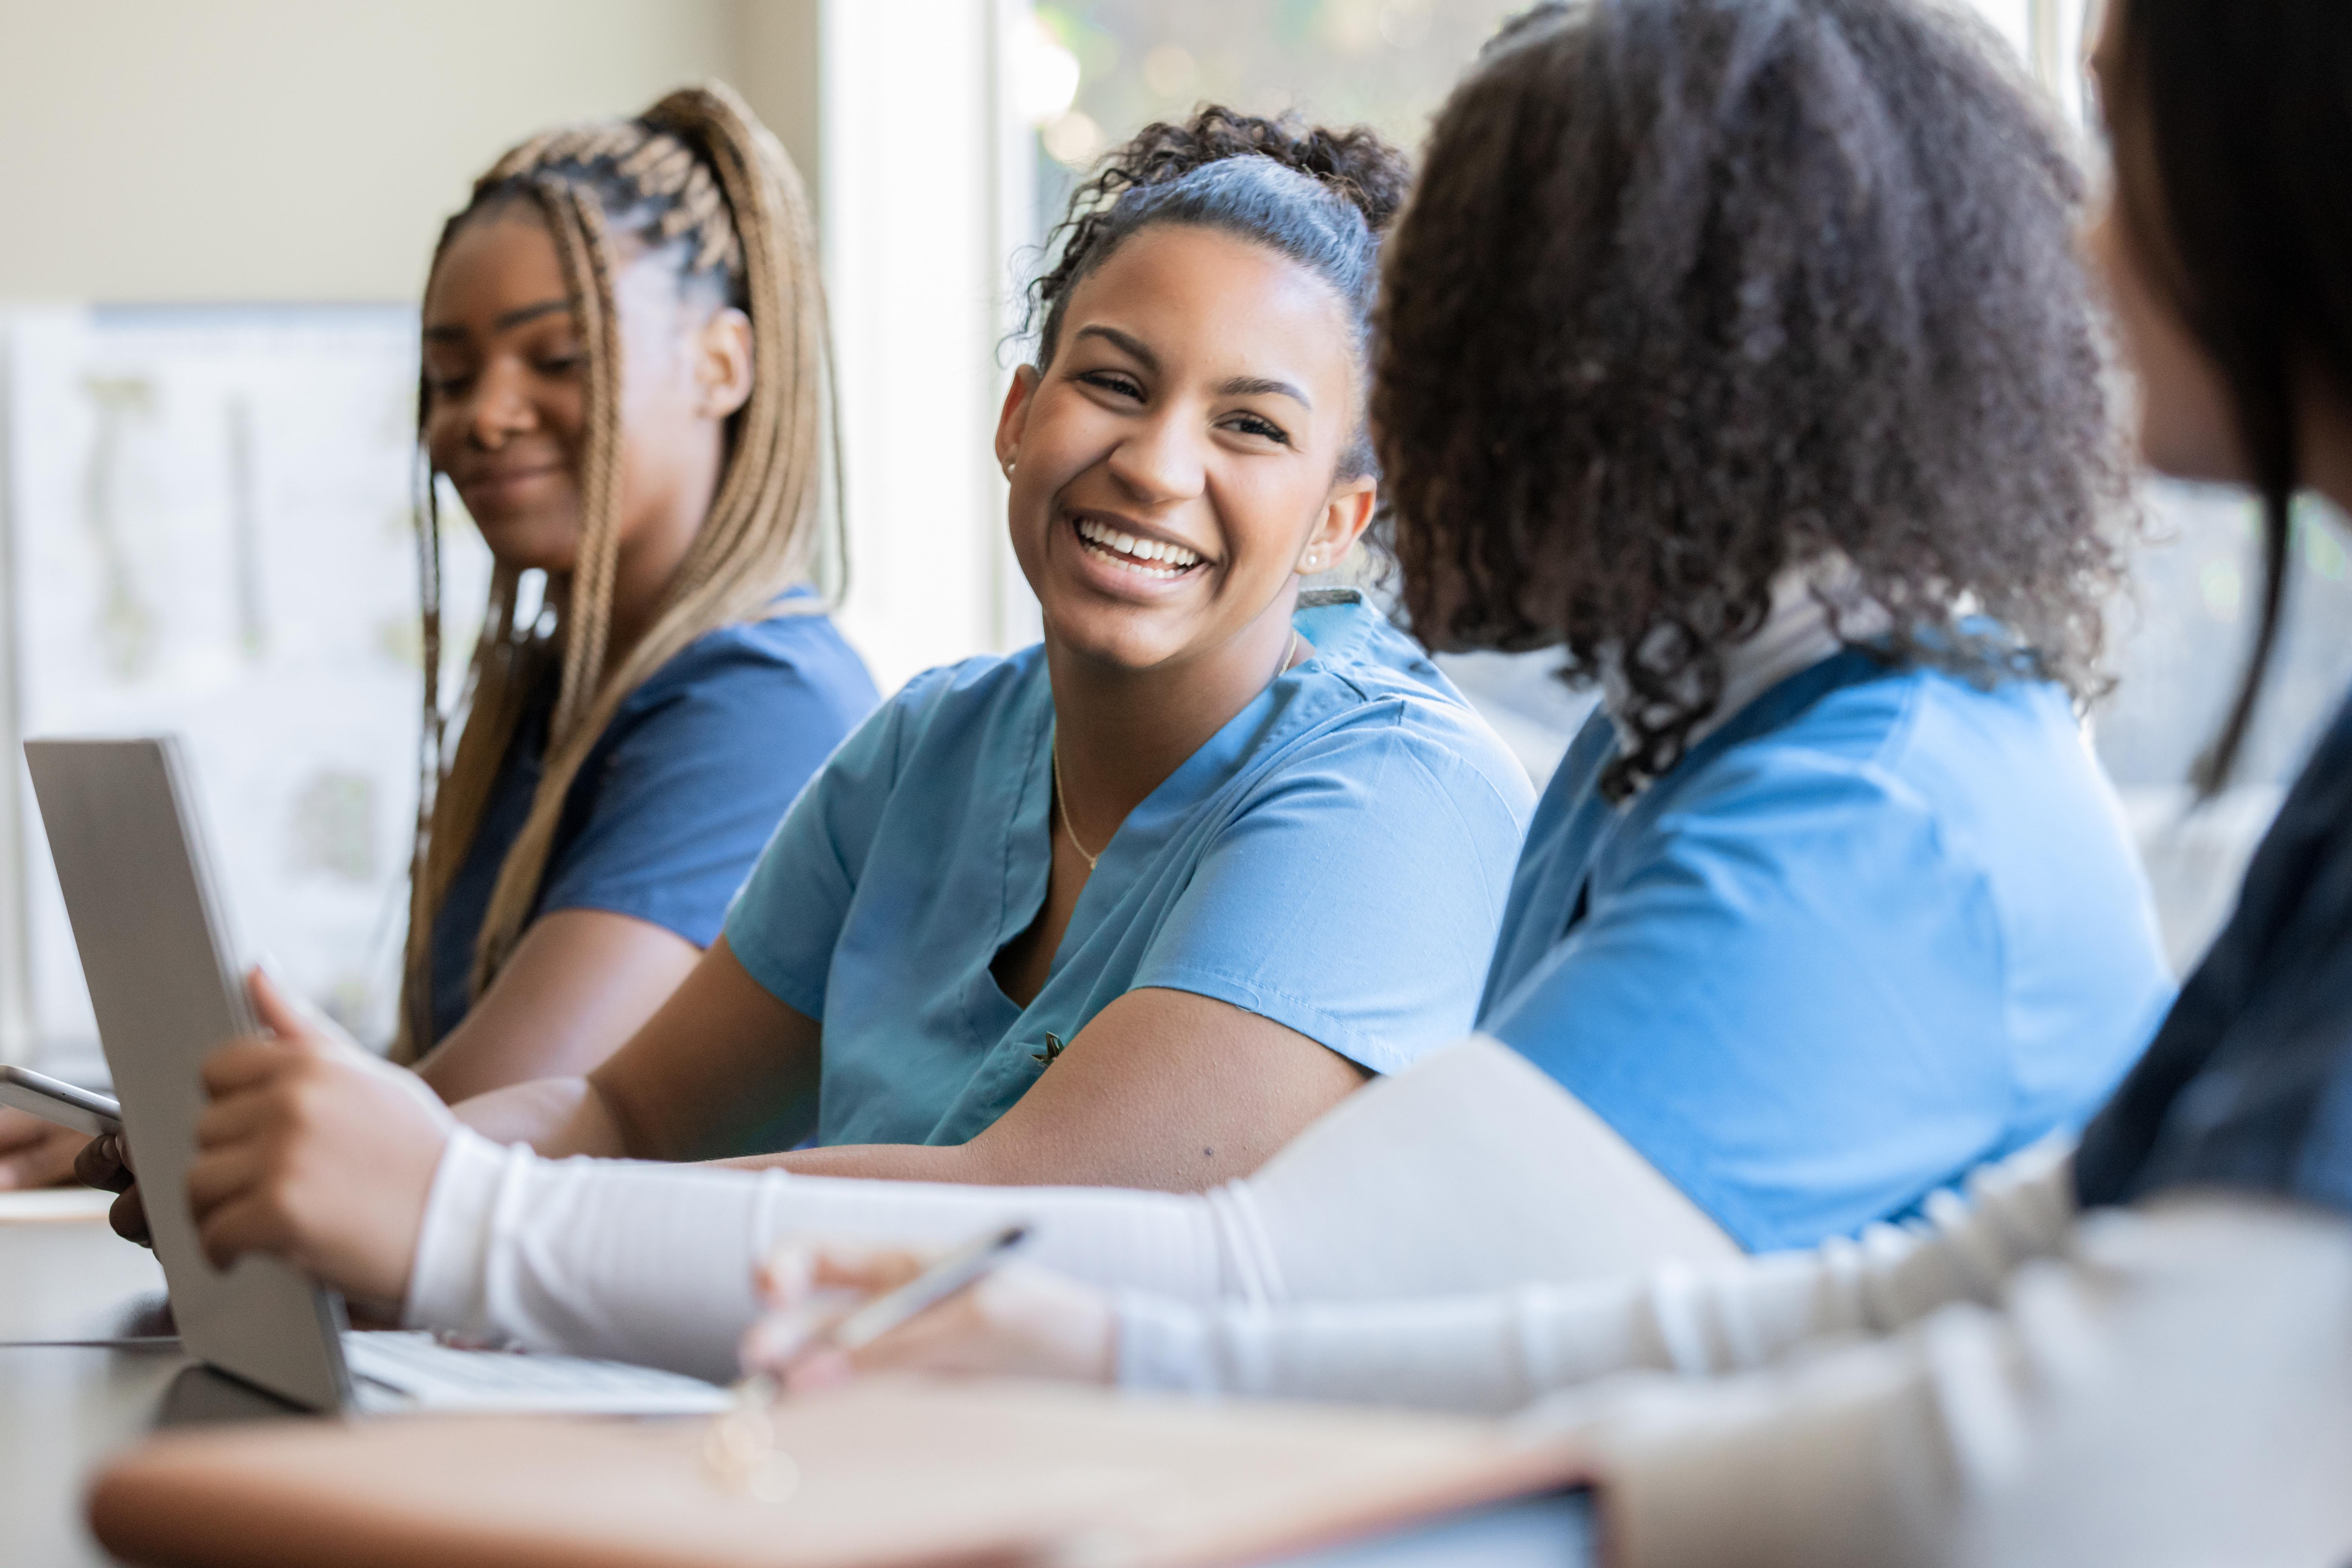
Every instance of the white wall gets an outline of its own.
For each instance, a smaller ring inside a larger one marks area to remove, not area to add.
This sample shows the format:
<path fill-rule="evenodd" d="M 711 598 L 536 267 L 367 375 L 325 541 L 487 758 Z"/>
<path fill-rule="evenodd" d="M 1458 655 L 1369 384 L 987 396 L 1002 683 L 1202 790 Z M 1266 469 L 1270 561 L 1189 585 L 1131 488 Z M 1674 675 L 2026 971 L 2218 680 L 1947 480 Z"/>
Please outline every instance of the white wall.
<path fill-rule="evenodd" d="M 413 300 L 440 218 L 462 201 L 467 182 L 505 147 L 543 124 L 635 109 L 677 82 L 728 71 L 742 27 L 734 0 L 110 0 L 106 5 L 0 0 L 0 205 L 12 242 L 0 249 L 0 300 Z"/>
<path fill-rule="evenodd" d="M 415 298 L 437 226 L 499 151 L 544 124 L 635 109 L 678 82 L 719 75 L 734 82 L 785 142 L 821 199 L 843 381 L 854 589 L 845 622 L 887 689 L 919 668 L 1003 643 L 1026 592 L 1009 579 L 987 436 L 1002 381 L 994 359 L 1007 281 L 1002 259 L 1026 195 L 1006 187 L 1024 162 L 1003 157 L 992 61 L 1008 0 L 121 0 L 106 5 L 0 0 L 0 200 L 14 243 L 0 247 L 0 302 L 408 300 Z"/>

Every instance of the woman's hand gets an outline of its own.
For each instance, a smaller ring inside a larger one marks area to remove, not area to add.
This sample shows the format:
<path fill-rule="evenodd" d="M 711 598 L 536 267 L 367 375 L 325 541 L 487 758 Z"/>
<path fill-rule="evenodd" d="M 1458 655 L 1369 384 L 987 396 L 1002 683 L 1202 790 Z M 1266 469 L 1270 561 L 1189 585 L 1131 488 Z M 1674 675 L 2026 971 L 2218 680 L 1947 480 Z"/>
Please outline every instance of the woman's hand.
<path fill-rule="evenodd" d="M 247 981 L 256 1015 L 268 1032 L 232 1040 L 205 1059 L 202 1075 L 212 1103 L 197 1125 L 198 1155 L 188 1174 L 189 1197 L 204 1249 L 217 1268 L 248 1253 L 275 1255 L 357 1300 L 396 1308 L 404 1300 L 430 1188 L 455 1119 L 415 1076 L 381 1061 L 320 1020 L 299 1012 L 257 968 Z"/>
<path fill-rule="evenodd" d="M 150 1248 L 152 1243 L 126 1138 L 119 1131 L 90 1140 L 77 1155 L 73 1169 L 74 1177 L 85 1185 L 120 1194 L 109 1212 L 110 1224 L 119 1237 Z"/>
<path fill-rule="evenodd" d="M 860 1373 L 887 1370 L 1040 1377 L 1108 1384 L 1115 1379 L 1115 1318 L 1109 1297 L 1092 1287 L 1044 1269 L 1010 1264 L 856 1352 L 844 1352 L 829 1341 L 832 1327 L 871 1296 L 908 1282 L 931 1260 L 913 1251 L 818 1246 L 786 1247 L 758 1270 L 757 1282 L 766 1313 L 746 1334 L 741 1355 L 746 1371 L 769 1373 L 795 1392 L 833 1385 Z"/>
<path fill-rule="evenodd" d="M 64 1128 L 10 1107 L 0 1107 L 0 1191 L 32 1189 L 65 1184 L 73 1178 L 77 1156 L 91 1140 L 89 1134 Z"/>

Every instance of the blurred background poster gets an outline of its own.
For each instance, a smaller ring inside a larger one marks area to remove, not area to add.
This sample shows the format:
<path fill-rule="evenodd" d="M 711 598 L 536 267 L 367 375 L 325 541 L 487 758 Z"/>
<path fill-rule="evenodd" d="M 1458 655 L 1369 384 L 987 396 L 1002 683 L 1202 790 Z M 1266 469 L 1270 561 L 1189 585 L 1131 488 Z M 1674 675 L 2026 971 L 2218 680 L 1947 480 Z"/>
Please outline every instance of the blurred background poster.
<path fill-rule="evenodd" d="M 411 495 L 416 355 L 414 311 L 395 307 L 236 306 L 0 312 L 5 381 L 4 467 L 12 738 L 179 731 L 188 742 L 241 941 L 366 1040 L 390 1030 L 415 802 L 421 668 Z M 11 756 L 8 829 L 21 870 L 7 955 L 7 1026 L 27 1054 L 67 1062 L 95 1054 L 95 1032 L 74 946 L 20 763 Z M 485 563 L 461 517 L 448 552 L 460 647 L 483 594 Z"/>

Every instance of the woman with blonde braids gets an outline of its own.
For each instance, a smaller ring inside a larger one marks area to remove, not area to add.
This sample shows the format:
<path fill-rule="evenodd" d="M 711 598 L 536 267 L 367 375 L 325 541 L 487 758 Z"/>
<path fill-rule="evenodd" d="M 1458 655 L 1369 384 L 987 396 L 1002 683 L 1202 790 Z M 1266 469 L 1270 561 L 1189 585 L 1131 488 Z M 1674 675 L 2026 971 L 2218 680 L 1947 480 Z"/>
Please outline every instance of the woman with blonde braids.
<path fill-rule="evenodd" d="M 418 437 L 428 467 L 418 514 L 425 649 L 424 780 L 396 1055 L 452 1101 L 515 1081 L 593 1068 L 649 1017 L 717 936 L 728 902 L 802 784 L 877 700 L 870 678 L 806 584 L 841 552 L 819 526 L 829 384 L 824 307 L 808 202 L 789 158 L 729 89 L 717 85 L 673 92 L 638 118 L 564 127 L 533 137 L 501 157 L 440 234 L 426 287 Z M 448 479 L 494 555 L 493 585 L 453 759 L 442 745 L 438 479 Z M 85 1140 L 0 1107 L 0 1189 L 61 1179 Z M 523 578 L 537 571 L 548 585 L 530 618 L 518 616 Z"/>
<path fill-rule="evenodd" d="M 723 86 L 673 92 L 638 119 L 568 127 L 534 137 L 499 160 L 441 235 L 425 295 L 419 436 L 434 475 L 451 481 L 497 562 L 462 733 L 444 772 L 438 699 L 438 524 L 429 495 L 420 515 L 426 658 L 426 810 L 420 821 L 399 1053 L 451 1100 L 520 1079 L 593 1068 L 649 1016 L 717 936 L 725 907 L 794 794 L 877 700 L 867 674 L 804 585 L 818 564 L 826 375 L 823 309 L 806 200 L 782 150 Z M 517 610 L 523 575 L 545 573 L 544 608 L 528 619 Z"/>
<path fill-rule="evenodd" d="M 670 93 L 636 119 L 567 126 L 530 138 L 498 160 L 440 234 L 424 297 L 419 433 L 426 483 L 418 513 L 425 658 L 423 790 L 396 1057 L 450 1102 L 521 1081 L 594 1069 L 660 1006 L 718 937 L 730 901 L 801 787 L 877 703 L 875 686 L 810 582 L 842 555 L 821 505 L 830 387 L 824 310 L 807 197 L 787 155 L 731 90 L 717 83 Z M 446 748 L 439 685 L 442 616 L 437 482 L 446 477 L 480 531 L 496 564 L 454 754 Z M 124 1185 L 110 1139 L 82 1145 L 75 1173 L 93 1185 Z M 145 1217 L 134 1193 L 115 1207 L 116 1229 L 143 1240 Z M 544 577 L 537 608 L 524 613 L 523 580 Z"/>

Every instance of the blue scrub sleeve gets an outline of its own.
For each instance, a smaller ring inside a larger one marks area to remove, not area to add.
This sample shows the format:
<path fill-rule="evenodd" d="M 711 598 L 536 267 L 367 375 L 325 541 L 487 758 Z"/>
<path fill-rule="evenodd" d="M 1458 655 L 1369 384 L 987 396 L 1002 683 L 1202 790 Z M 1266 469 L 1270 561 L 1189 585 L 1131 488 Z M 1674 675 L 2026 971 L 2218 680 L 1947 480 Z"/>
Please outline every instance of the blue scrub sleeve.
<path fill-rule="evenodd" d="M 1223 826 L 1139 963 L 1132 985 L 1182 990 L 1221 1000 L 1288 1026 L 1373 1071 L 1389 1072 L 1470 1030 L 1524 828 L 1523 807 L 1435 739 L 1401 726 L 1342 730 L 1284 763 L 1281 778 Z"/>
<path fill-rule="evenodd" d="M 718 936 L 730 900 L 789 805 L 856 719 L 843 694 L 821 688 L 790 667 L 761 660 L 698 676 L 637 716 L 630 728 L 587 764 L 598 771 L 589 817 L 548 871 L 539 912 L 583 908 L 626 914 L 667 929 L 702 948 Z"/>
<path fill-rule="evenodd" d="M 1578 1096 L 1751 1251 L 1808 1246 L 1899 1211 L 1949 1181 L 2003 1138 L 2009 1069 L 2002 1051 L 1950 1052 L 1951 1039 L 2005 1038 L 2000 935 L 1986 877 L 1943 838 L 1927 805 L 1899 782 L 1870 767 L 1756 748 L 1657 821 L 1637 861 L 1540 965 L 1495 1007 L 1484 1026 Z"/>
<path fill-rule="evenodd" d="M 813 1019 L 823 1019 L 829 971 L 849 906 L 898 776 L 904 714 L 918 690 L 912 686 L 871 715 L 840 747 L 791 805 L 726 916 L 725 931 L 730 951 L 752 978 L 782 1002 Z"/>

